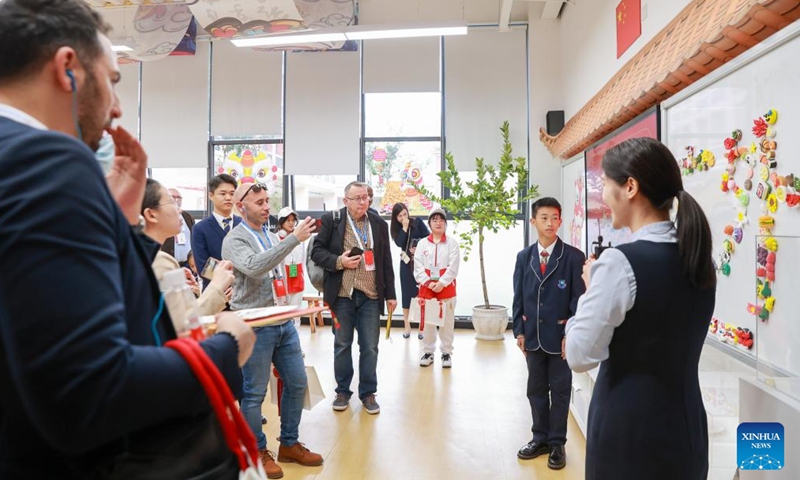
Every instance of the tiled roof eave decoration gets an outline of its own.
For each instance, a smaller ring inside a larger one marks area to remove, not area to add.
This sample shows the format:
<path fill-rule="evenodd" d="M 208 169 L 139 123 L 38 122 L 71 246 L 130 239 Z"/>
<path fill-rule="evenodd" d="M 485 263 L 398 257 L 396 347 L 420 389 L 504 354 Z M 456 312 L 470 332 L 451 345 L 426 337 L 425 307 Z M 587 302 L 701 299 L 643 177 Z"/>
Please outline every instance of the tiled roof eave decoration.
<path fill-rule="evenodd" d="M 540 127 L 540 140 L 555 157 L 568 159 L 586 149 L 593 143 L 651 107 L 663 101 L 793 22 L 800 19 L 800 0 L 692 0 L 680 13 L 630 60 L 620 70 L 583 108 L 572 117 L 558 135 L 550 136 Z"/>

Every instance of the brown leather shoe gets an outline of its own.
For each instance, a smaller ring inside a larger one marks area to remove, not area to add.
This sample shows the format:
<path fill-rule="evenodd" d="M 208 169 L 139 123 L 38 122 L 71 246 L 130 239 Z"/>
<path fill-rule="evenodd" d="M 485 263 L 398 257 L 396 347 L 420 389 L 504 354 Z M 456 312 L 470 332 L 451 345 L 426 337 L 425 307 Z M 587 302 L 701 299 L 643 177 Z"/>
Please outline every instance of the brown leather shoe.
<path fill-rule="evenodd" d="M 278 479 L 284 476 L 283 472 L 280 466 L 279 467 L 275 461 L 274 454 L 270 451 L 265 449 L 259 451 L 259 455 L 264 468 L 266 474 L 269 479 Z"/>
<path fill-rule="evenodd" d="M 309 450 L 301 443 L 297 441 L 294 445 L 287 447 L 282 444 L 280 445 L 278 453 L 278 461 L 283 462 L 293 462 L 305 466 L 318 466 L 322 464 L 323 460 L 322 456 Z"/>

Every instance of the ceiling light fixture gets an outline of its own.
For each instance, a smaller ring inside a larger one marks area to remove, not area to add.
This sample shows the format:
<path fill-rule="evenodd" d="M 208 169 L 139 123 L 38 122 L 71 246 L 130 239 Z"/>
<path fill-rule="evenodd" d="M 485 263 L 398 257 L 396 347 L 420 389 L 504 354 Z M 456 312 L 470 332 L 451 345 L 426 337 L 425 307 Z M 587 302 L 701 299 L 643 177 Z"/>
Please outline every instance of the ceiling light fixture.
<path fill-rule="evenodd" d="M 235 39 L 230 41 L 237 47 L 270 46 L 293 45 L 326 42 L 343 42 L 347 40 L 344 33 L 338 32 L 332 32 L 328 33 L 324 33 L 302 34 L 298 33 L 285 35 L 274 35 L 255 38 Z"/>
<path fill-rule="evenodd" d="M 295 45 L 322 42 L 342 42 L 348 40 L 364 40 L 458 35 L 464 35 L 468 33 L 468 28 L 465 22 L 450 22 L 430 25 L 420 24 L 392 25 L 383 25 L 379 24 L 354 26 L 337 29 L 323 29 L 315 30 L 311 33 L 296 33 L 264 36 L 255 38 L 237 39 L 230 40 L 236 47 L 272 46 L 281 45 Z"/>

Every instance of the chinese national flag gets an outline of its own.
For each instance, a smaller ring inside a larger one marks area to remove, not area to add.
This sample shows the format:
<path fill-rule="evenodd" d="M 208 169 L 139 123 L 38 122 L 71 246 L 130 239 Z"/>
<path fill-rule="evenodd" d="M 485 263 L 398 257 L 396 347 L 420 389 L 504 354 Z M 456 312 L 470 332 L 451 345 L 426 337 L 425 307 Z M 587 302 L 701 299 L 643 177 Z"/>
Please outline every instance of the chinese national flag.
<path fill-rule="evenodd" d="M 623 54 L 634 42 L 641 34 L 641 0 L 621 0 L 616 9 L 616 28 L 617 50 L 617 58 L 620 58 Z"/>

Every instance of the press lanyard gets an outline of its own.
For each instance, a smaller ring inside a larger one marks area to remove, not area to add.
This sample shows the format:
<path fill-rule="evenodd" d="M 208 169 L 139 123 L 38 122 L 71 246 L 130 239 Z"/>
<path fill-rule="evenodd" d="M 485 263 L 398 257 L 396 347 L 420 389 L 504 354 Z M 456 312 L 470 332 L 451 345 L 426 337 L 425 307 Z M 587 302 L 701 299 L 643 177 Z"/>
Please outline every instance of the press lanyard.
<path fill-rule="evenodd" d="M 262 238 L 250 227 L 245 222 L 241 222 L 245 227 L 258 242 L 262 253 L 273 247 L 273 244 L 266 229 L 266 226 L 262 226 L 262 230 L 269 244 L 269 247 L 266 246 Z M 277 278 L 281 278 L 280 270 L 277 268 L 274 269 Z"/>
<path fill-rule="evenodd" d="M 351 216 L 348 211 L 348 220 L 353 231 L 356 235 L 357 240 L 361 249 L 365 251 L 368 249 L 365 244 L 369 239 L 369 245 L 373 245 L 374 242 L 370 225 L 368 215 L 366 215 L 366 227 L 364 232 L 357 228 Z"/>

